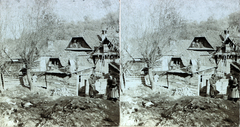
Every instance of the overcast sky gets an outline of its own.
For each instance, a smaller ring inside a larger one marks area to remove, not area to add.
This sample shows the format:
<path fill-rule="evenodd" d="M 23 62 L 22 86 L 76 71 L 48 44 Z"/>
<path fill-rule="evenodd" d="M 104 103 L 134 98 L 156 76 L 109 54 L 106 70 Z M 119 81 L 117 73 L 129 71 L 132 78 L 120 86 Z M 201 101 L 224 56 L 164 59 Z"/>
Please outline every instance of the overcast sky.
<path fill-rule="evenodd" d="M 87 16 L 92 19 L 98 19 L 102 18 L 107 14 L 111 12 L 114 12 L 119 11 L 119 1 L 117 0 L 58 0 L 54 7 L 55 12 L 64 19 L 70 21 L 76 21 L 83 20 L 83 16 Z"/>
<path fill-rule="evenodd" d="M 51 6 L 53 10 L 59 17 L 59 18 L 69 22 L 73 21 L 75 22 L 84 20 L 84 17 L 88 17 L 91 20 L 100 19 L 106 16 L 106 14 L 114 12 L 119 12 L 119 0 L 52 0 Z M 0 0 L 0 23 L 4 24 L 3 36 L 9 38 L 9 37 L 13 38 L 13 33 L 17 33 L 21 28 L 21 25 L 27 17 L 27 13 L 31 10 L 29 10 L 33 0 Z"/>
<path fill-rule="evenodd" d="M 65 20 L 70 21 L 82 21 L 86 15 L 91 19 L 99 19 L 103 17 L 110 12 L 114 12 L 119 11 L 119 0 L 54 0 L 52 5 L 55 13 L 60 17 Z M 206 20 L 211 16 L 217 19 L 224 17 L 228 15 L 233 12 L 239 11 L 240 5 L 239 7 L 240 0 L 173 0 L 178 11 L 183 18 L 189 21 L 202 21 Z M 164 0 L 121 0 L 121 19 L 122 35 L 127 38 L 131 38 L 133 30 L 132 26 L 137 25 L 138 33 L 149 27 L 149 22 L 157 19 L 157 15 L 150 15 L 154 12 L 154 8 L 158 8 Z M 4 30 L 4 36 L 11 37 L 12 35 L 10 29 L 14 27 L 17 24 L 21 24 L 22 20 L 28 16 L 25 13 L 29 11 L 28 4 L 26 4 L 33 0 L 0 0 L 0 15 L 0 22 L 4 22 L 4 26 L 6 26 L 6 30 Z"/>

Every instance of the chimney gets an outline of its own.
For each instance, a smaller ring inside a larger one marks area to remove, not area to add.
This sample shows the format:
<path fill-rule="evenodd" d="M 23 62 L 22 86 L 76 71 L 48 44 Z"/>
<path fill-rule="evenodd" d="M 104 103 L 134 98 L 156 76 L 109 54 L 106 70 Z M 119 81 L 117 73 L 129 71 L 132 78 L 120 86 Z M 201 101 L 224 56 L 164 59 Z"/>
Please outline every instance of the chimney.
<path fill-rule="evenodd" d="M 107 36 L 107 30 L 102 30 L 102 41 L 104 41 L 104 40 Z"/>
<path fill-rule="evenodd" d="M 229 30 L 227 29 L 228 30 L 224 30 L 225 38 L 223 42 L 225 42 L 229 37 Z"/>

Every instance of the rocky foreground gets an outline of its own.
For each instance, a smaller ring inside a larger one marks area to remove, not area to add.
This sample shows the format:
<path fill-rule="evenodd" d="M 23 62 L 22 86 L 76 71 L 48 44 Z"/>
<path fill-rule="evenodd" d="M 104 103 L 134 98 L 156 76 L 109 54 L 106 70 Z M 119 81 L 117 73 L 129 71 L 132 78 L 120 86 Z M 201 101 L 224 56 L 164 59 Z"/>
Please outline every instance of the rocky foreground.
<path fill-rule="evenodd" d="M 86 97 L 63 97 L 49 96 L 45 90 L 39 89 L 34 92 L 29 92 L 29 90 L 20 86 L 15 87 L 8 90 L 1 91 L 0 98 L 0 127 L 37 127 L 45 126 L 43 127 L 74 126 L 78 127 L 81 126 L 117 126 L 119 123 L 119 103 L 99 98 L 94 99 Z"/>
<path fill-rule="evenodd" d="M 127 90 L 121 97 L 121 125 L 126 126 L 187 126 L 185 127 L 194 126 L 220 126 L 239 127 L 239 102 L 235 103 L 230 101 L 219 98 L 215 99 L 213 98 L 194 96 L 173 96 L 173 91 L 163 88 L 158 92 L 153 93 L 150 88 L 142 87 L 135 88 L 135 90 Z"/>

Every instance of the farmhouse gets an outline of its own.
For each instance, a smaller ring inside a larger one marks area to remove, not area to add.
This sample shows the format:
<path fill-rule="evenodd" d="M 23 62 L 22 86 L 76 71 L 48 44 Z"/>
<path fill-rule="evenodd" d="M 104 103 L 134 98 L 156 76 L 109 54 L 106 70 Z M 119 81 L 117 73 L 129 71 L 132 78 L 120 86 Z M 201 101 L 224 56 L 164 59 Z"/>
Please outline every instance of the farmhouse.
<path fill-rule="evenodd" d="M 211 54 L 209 53 L 214 50 L 213 48 L 206 39 L 205 37 L 196 37 L 192 40 L 194 41 L 186 40 L 181 40 L 175 41 L 177 40 L 171 40 L 169 44 L 162 48 L 162 52 L 163 56 L 158 61 L 157 59 L 156 65 L 154 69 L 156 71 L 168 71 L 172 73 L 187 73 L 192 74 L 197 73 L 216 67 L 215 62 L 214 64 L 214 59 L 211 58 Z M 198 40 L 198 44 L 202 43 L 202 46 L 196 47 L 191 47 L 196 43 L 194 42 Z"/>
<path fill-rule="evenodd" d="M 88 81 L 91 74 L 95 74 L 97 76 L 96 89 L 101 94 L 106 94 L 107 79 L 105 79 L 105 75 L 109 74 L 116 78 L 116 79 L 119 84 L 119 77 L 120 69 L 118 44 L 118 34 L 107 36 L 107 29 L 104 29 L 101 37 L 94 32 L 86 32 L 81 36 L 72 37 L 69 41 L 63 40 L 56 40 L 54 41 L 48 40 L 47 47 L 43 48 L 39 58 L 36 60 L 33 68 L 31 74 L 34 75 L 34 85 L 42 87 L 52 90 L 50 91 L 55 91 L 61 87 L 68 87 L 69 91 L 71 91 L 71 95 L 79 95 L 83 93 L 85 95 L 89 95 L 89 85 Z M 24 67 L 21 59 L 12 59 L 6 62 L 11 65 L 6 73 L 14 72 L 18 74 L 20 70 Z M 117 32 L 114 29 L 110 28 L 109 31 Z M 27 85 L 26 83 L 26 79 L 23 85 Z"/>
<path fill-rule="evenodd" d="M 110 73 L 110 66 L 115 67 L 116 69 L 115 65 L 119 66 L 119 61 L 120 57 L 119 54 L 118 47 L 114 44 L 108 39 L 106 34 L 106 30 L 103 30 L 102 36 L 103 37 L 99 39 L 100 41 L 100 42 L 99 46 L 94 47 L 94 51 L 91 54 L 93 61 L 96 67 L 96 69 L 95 69 L 97 72 L 107 74 L 105 73 Z M 110 64 L 111 63 L 113 64 Z"/>
<path fill-rule="evenodd" d="M 221 34 L 220 37 L 222 40 L 222 44 L 219 46 L 217 46 L 217 50 L 214 53 L 214 55 L 215 61 L 218 66 L 218 71 L 222 72 L 223 73 L 230 73 L 230 67 L 231 63 L 235 62 L 239 63 L 240 61 L 240 49 L 233 40 L 233 39 L 229 37 L 229 36 L 224 39 Z"/>
<path fill-rule="evenodd" d="M 156 60 L 153 67 L 153 73 L 160 75 L 161 80 L 159 83 L 168 85 L 172 83 L 187 84 L 192 84 L 193 89 L 197 90 L 195 95 L 201 95 L 200 91 L 204 91 L 207 96 L 209 93 L 209 79 L 213 73 L 220 79 L 216 82 L 217 89 L 222 95 L 226 94 L 226 90 L 228 85 L 228 80 L 225 75 L 230 75 L 231 73 L 234 77 L 239 78 L 240 76 L 239 70 L 240 66 L 240 59 L 239 61 L 240 53 L 239 46 L 235 42 L 233 38 L 229 35 L 224 38 L 220 34 L 220 38 L 217 34 L 212 36 L 211 34 L 207 36 L 201 36 L 193 37 L 193 40 L 171 40 L 163 45 L 159 45 L 162 55 L 160 59 Z M 128 61 L 128 63 L 133 63 L 128 68 L 125 73 L 130 75 L 126 78 L 126 82 L 130 82 L 129 86 L 132 80 L 136 81 L 141 80 L 144 85 L 140 72 L 138 76 L 132 74 L 130 70 L 134 70 L 140 64 L 145 67 L 144 64 L 144 60 L 139 57 L 137 58 L 141 61 L 135 61 L 137 57 L 132 60 Z M 138 80 L 135 79 L 140 76 Z M 131 56 L 137 56 L 136 54 Z"/>

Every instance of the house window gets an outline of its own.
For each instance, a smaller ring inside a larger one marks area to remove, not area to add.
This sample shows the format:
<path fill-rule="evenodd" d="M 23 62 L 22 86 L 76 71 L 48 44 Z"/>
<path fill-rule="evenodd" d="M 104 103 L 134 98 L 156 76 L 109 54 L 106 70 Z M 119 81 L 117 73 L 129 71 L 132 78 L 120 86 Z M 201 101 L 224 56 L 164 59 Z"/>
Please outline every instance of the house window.
<path fill-rule="evenodd" d="M 81 75 L 79 75 L 79 82 L 81 82 Z"/>
<path fill-rule="evenodd" d="M 77 48 L 78 46 L 77 47 L 77 42 L 76 41 L 78 40 L 74 40 L 72 44 L 71 43 L 70 48 Z"/>

